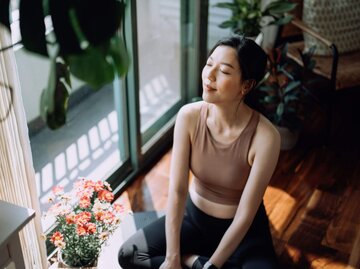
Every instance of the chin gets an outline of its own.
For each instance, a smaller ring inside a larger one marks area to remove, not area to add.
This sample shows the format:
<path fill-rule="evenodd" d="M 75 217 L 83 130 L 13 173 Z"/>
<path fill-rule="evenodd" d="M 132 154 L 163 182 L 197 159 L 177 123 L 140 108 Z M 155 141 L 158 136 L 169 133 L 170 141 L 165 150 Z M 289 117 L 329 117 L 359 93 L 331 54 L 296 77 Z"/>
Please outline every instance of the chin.
<path fill-rule="evenodd" d="M 203 101 L 207 102 L 208 103 L 214 103 L 215 99 L 214 101 L 215 98 L 214 98 L 204 91 L 203 90 L 202 97 Z"/>

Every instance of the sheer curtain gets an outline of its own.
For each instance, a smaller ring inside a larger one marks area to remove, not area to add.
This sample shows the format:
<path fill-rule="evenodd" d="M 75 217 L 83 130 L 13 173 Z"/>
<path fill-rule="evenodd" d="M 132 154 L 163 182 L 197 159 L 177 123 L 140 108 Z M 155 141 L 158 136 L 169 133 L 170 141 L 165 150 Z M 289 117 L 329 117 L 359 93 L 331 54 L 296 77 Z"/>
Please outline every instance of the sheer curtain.
<path fill-rule="evenodd" d="M 41 238 L 42 229 L 40 220 L 41 216 L 39 202 L 37 198 L 36 190 L 35 175 L 33 166 L 26 119 L 21 96 L 20 88 L 14 55 L 12 49 L 0 52 L 0 199 L 17 205 L 33 209 L 37 212 L 34 219 L 24 227 L 20 234 L 20 239 L 26 268 L 33 269 L 47 268 L 45 243 Z M 0 47 L 3 48 L 11 45 L 11 40 L 8 31 L 0 25 Z"/>

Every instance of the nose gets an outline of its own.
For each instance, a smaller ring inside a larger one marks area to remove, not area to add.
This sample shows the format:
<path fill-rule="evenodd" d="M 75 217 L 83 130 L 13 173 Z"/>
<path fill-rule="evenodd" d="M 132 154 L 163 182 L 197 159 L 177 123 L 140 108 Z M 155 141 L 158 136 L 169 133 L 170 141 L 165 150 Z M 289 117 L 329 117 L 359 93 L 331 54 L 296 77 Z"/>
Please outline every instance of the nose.
<path fill-rule="evenodd" d="M 214 70 L 212 67 L 210 70 L 209 69 L 206 77 L 208 81 L 209 79 L 209 82 L 214 82 L 216 79 L 214 72 Z"/>

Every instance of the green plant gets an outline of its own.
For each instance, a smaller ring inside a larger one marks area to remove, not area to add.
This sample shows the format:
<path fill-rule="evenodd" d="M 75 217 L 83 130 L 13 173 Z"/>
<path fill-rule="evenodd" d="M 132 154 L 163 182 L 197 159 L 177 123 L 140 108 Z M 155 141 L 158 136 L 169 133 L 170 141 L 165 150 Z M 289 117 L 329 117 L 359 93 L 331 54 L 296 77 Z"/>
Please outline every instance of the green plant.
<path fill-rule="evenodd" d="M 47 237 L 55 247 L 59 248 L 62 261 L 71 266 L 86 266 L 96 261 L 103 245 L 118 226 L 120 222 L 120 216 L 123 211 L 122 205 L 116 203 L 110 204 L 114 198 L 109 185 L 106 182 L 81 179 L 74 184 L 74 190 L 70 193 L 63 193 L 63 187 L 57 186 L 53 188 L 54 197 L 49 199 L 52 204 L 47 214 L 56 218 L 56 231 Z"/>
<path fill-rule="evenodd" d="M 271 2 L 262 9 L 261 8 L 261 0 L 233 0 L 234 2 L 218 3 L 214 6 L 221 8 L 230 9 L 232 12 L 230 19 L 223 22 L 218 26 L 221 28 L 231 28 L 236 33 L 243 34 L 246 36 L 257 36 L 260 32 L 262 27 L 269 25 L 282 25 L 286 24 L 292 20 L 292 16 L 285 14 L 294 9 L 296 5 L 286 0 L 279 0 Z M 265 17 L 271 18 L 268 22 L 263 21 Z"/>
<path fill-rule="evenodd" d="M 286 127 L 292 131 L 297 131 L 301 129 L 305 118 L 311 110 L 311 107 L 316 99 L 309 89 L 315 80 L 311 80 L 308 75 L 315 66 L 315 62 L 312 58 L 315 48 L 312 48 L 308 51 L 304 53 L 299 51 L 303 64 L 300 66 L 287 57 L 287 45 L 286 43 L 281 46 L 271 50 L 268 54 L 268 67 L 266 75 L 262 81 L 258 84 L 257 89 L 261 92 L 260 99 L 261 106 L 260 111 L 276 125 Z"/>
<path fill-rule="evenodd" d="M 69 0 L 65 1 L 57 0 L 20 0 L 19 5 L 20 18 L 19 18 L 21 37 L 20 43 L 29 51 L 50 59 L 50 73 L 47 87 L 43 92 L 41 98 L 41 115 L 51 129 L 58 128 L 66 123 L 66 114 L 68 101 L 71 90 L 70 73 L 88 84 L 94 89 L 98 89 L 114 80 L 114 78 L 125 75 L 129 65 L 129 59 L 124 42 L 119 32 L 124 15 L 125 0 L 104 0 L 100 2 L 96 0 Z M 10 32 L 10 16 L 11 12 L 9 0 L 0 0 L 0 21 Z M 52 21 L 51 25 L 45 25 L 45 21 Z M 8 47 L 0 50 L 1 51 L 8 49 Z"/>

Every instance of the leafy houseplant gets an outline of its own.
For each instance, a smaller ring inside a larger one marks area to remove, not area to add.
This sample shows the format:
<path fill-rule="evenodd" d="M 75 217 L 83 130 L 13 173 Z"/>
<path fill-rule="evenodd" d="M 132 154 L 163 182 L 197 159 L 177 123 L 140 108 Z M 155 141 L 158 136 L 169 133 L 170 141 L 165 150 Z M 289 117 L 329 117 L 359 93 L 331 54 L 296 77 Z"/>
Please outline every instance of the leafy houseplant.
<path fill-rule="evenodd" d="M 268 54 L 268 66 L 267 73 L 262 82 L 258 84 L 256 90 L 260 92 L 260 106 L 259 110 L 272 122 L 278 126 L 288 128 L 291 132 L 295 133 L 301 130 L 305 119 L 311 110 L 311 107 L 316 99 L 309 89 L 315 81 L 310 79 L 308 75 L 315 66 L 315 62 L 312 58 L 315 48 L 312 48 L 308 51 L 304 53 L 299 51 L 303 63 L 302 67 L 287 57 L 287 45 L 286 43 L 281 46 L 271 50 Z"/>
<path fill-rule="evenodd" d="M 74 184 L 74 188 L 71 193 L 63 193 L 63 188 L 59 186 L 53 187 L 53 193 L 55 197 L 49 199 L 52 204 L 46 215 L 55 216 L 56 220 L 56 228 L 54 233 L 50 234 L 48 238 L 52 244 L 60 250 L 58 256 L 61 262 L 69 266 L 75 267 L 86 266 L 92 266 L 96 261 L 103 245 L 111 234 L 115 231 L 120 222 L 120 215 L 123 211 L 123 207 L 119 204 L 110 204 L 114 198 L 109 185 L 106 182 L 81 179 Z"/>
<path fill-rule="evenodd" d="M 66 114 L 69 96 L 71 91 L 70 73 L 88 84 L 94 89 L 98 89 L 116 78 L 126 74 L 129 64 L 129 59 L 124 42 L 119 33 L 124 15 L 125 0 L 104 0 L 100 2 L 96 0 L 69 0 L 65 1 L 57 0 L 19 0 L 20 26 L 21 39 L 20 43 L 29 51 L 50 59 L 50 73 L 47 87 L 43 92 L 41 98 L 41 115 L 51 129 L 59 128 L 66 123 Z M 12 11 L 9 0 L 0 0 L 0 23 L 10 31 L 10 15 Z M 51 21 L 51 25 L 45 25 L 45 21 Z M 1 48 L 0 52 L 9 48 Z"/>
<path fill-rule="evenodd" d="M 291 15 L 286 15 L 286 13 L 294 9 L 296 5 L 286 0 L 279 0 L 269 3 L 263 10 L 261 7 L 261 0 L 233 0 L 232 2 L 218 3 L 214 6 L 221 8 L 230 9 L 232 12 L 232 16 L 227 20 L 223 22 L 218 26 L 221 28 L 231 28 L 235 33 L 242 34 L 248 37 L 252 37 L 257 36 L 261 32 L 261 28 L 268 25 L 284 25 L 291 21 L 292 17 Z M 268 22 L 264 22 L 264 18 L 268 17 L 272 19 Z"/>

